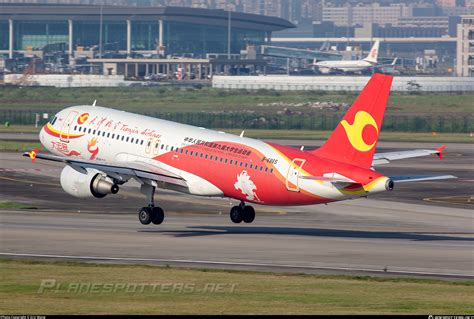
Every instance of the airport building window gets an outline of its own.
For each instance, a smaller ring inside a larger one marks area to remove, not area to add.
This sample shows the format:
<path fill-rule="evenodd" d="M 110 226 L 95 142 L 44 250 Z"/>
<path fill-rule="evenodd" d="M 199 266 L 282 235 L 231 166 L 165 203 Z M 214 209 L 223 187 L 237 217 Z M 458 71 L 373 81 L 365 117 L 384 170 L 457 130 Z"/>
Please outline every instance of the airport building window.
<path fill-rule="evenodd" d="M 100 21 L 74 21 L 73 31 L 73 47 L 81 46 L 89 48 L 98 44 L 100 35 Z M 119 50 L 126 50 L 126 37 L 122 36 L 126 33 L 126 21 L 103 21 L 103 38 L 104 50 L 110 50 L 114 51 Z M 66 22 L 66 43 L 67 41 L 68 27 Z"/>
<path fill-rule="evenodd" d="M 157 41 L 159 33 L 159 25 L 158 21 L 131 21 L 132 35 L 132 41 L 131 45 L 133 50 L 155 50 L 158 45 Z"/>
<path fill-rule="evenodd" d="M 211 52 L 214 53 L 227 53 L 227 28 L 223 27 L 179 22 L 165 22 L 164 34 L 167 45 L 167 51 L 171 53 L 186 53 L 203 54 Z M 264 43 L 265 32 L 261 31 L 245 29 L 232 28 L 231 53 L 238 53 L 245 48 L 247 44 L 260 45 Z"/>
<path fill-rule="evenodd" d="M 9 26 L 8 21 L 0 21 L 0 50 L 8 50 L 9 36 Z"/>
<path fill-rule="evenodd" d="M 14 20 L 14 50 L 26 50 L 30 49 L 33 50 L 42 48 L 47 45 L 52 44 L 61 44 L 65 48 L 68 42 L 68 21 L 49 21 L 45 22 L 41 21 L 36 21 Z M 8 35 L 8 23 L 7 25 L 7 37 Z"/>

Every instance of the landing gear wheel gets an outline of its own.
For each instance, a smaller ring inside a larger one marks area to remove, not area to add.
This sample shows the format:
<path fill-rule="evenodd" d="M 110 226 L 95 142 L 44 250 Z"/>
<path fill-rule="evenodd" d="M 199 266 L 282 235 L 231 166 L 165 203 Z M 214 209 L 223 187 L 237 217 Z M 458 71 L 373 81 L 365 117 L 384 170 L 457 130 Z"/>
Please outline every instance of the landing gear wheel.
<path fill-rule="evenodd" d="M 233 206 L 230 212 L 230 217 L 232 221 L 232 222 L 237 223 L 241 223 L 243 219 L 243 210 L 238 206 Z"/>
<path fill-rule="evenodd" d="M 152 220 L 152 209 L 151 209 L 148 207 L 143 207 L 139 210 L 138 215 L 138 217 L 141 224 L 146 225 L 150 224 Z"/>
<path fill-rule="evenodd" d="M 243 210 L 243 221 L 246 223 L 251 223 L 254 221 L 255 217 L 255 211 L 253 207 L 251 206 L 245 206 Z"/>
<path fill-rule="evenodd" d="M 160 207 L 153 207 L 152 212 L 152 218 L 151 222 L 156 225 L 157 225 L 162 223 L 164 219 L 164 212 L 162 208 Z"/>

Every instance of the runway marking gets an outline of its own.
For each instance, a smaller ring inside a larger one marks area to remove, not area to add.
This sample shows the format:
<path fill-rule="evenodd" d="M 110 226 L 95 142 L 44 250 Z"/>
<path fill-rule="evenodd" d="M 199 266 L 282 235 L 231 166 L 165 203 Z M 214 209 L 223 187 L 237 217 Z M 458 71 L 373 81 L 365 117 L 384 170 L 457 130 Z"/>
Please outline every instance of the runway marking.
<path fill-rule="evenodd" d="M 53 171 L 57 171 L 61 170 L 60 168 L 54 169 L 49 169 L 33 168 L 15 169 L 4 168 L 0 168 L 0 172 L 38 172 Z"/>
<path fill-rule="evenodd" d="M 453 277 L 474 278 L 474 274 L 448 273 L 412 271 L 366 268 L 344 267 L 306 266 L 301 265 L 279 264 L 260 263 L 240 262 L 231 262 L 221 261 L 199 260 L 173 259 L 136 258 L 126 257 L 110 257 L 88 256 L 55 255 L 45 254 L 10 253 L 9 253 L 0 252 L 0 256 L 26 257 L 49 258 L 65 259 L 88 260 L 123 261 L 145 262 L 168 263 L 173 263 L 209 265 L 237 266 L 260 267 L 280 268 L 289 269 L 301 269 L 324 270 L 349 271 L 356 272 L 367 272 L 388 274 L 409 275 L 431 276 L 444 277 Z"/>
<path fill-rule="evenodd" d="M 0 179 L 13 181 L 22 183 L 33 184 L 45 185 L 54 186 L 58 186 L 58 184 L 49 183 L 41 182 L 32 181 L 24 180 L 17 179 L 0 176 Z"/>
<path fill-rule="evenodd" d="M 425 201 L 442 203 L 459 204 L 463 205 L 468 204 L 473 205 L 474 203 L 474 195 L 459 195 L 457 196 L 452 196 L 438 197 L 424 198 L 423 200 Z"/>

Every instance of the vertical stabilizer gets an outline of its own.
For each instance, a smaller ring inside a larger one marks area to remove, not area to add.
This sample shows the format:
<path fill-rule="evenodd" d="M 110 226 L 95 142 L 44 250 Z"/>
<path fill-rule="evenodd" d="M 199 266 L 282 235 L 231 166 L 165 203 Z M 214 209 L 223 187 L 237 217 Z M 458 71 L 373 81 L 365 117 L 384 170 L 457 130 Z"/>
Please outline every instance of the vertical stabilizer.
<path fill-rule="evenodd" d="M 369 62 L 370 63 L 377 64 L 378 54 L 380 42 L 379 40 L 376 40 L 371 49 L 368 55 L 363 61 Z"/>
<path fill-rule="evenodd" d="M 354 165 L 365 168 L 371 168 L 374 154 L 384 115 L 393 77 L 386 75 L 376 73 L 371 78 L 329 138 L 319 149 L 312 151 L 313 154 L 333 160 Z"/>

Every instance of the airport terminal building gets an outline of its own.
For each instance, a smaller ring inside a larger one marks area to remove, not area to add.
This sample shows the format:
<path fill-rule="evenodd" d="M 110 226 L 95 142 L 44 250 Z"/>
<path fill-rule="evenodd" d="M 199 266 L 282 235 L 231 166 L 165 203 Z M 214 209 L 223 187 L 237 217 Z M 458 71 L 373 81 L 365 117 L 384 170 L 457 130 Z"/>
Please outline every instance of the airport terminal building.
<path fill-rule="evenodd" d="M 191 54 L 203 57 L 207 53 L 224 54 L 238 54 L 249 45 L 261 45 L 271 38 L 271 32 L 294 27 L 292 23 L 280 18 L 219 10 L 176 7 L 131 7 L 84 5 L 16 5 L 2 4 L 0 12 L 0 54 L 6 54 L 11 58 L 17 52 L 37 51 L 51 45 L 58 49 L 62 49 L 72 55 L 77 51 L 98 50 L 99 45 L 103 52 L 110 51 L 126 53 L 136 52 L 145 53 L 160 53 L 168 55 Z"/>

